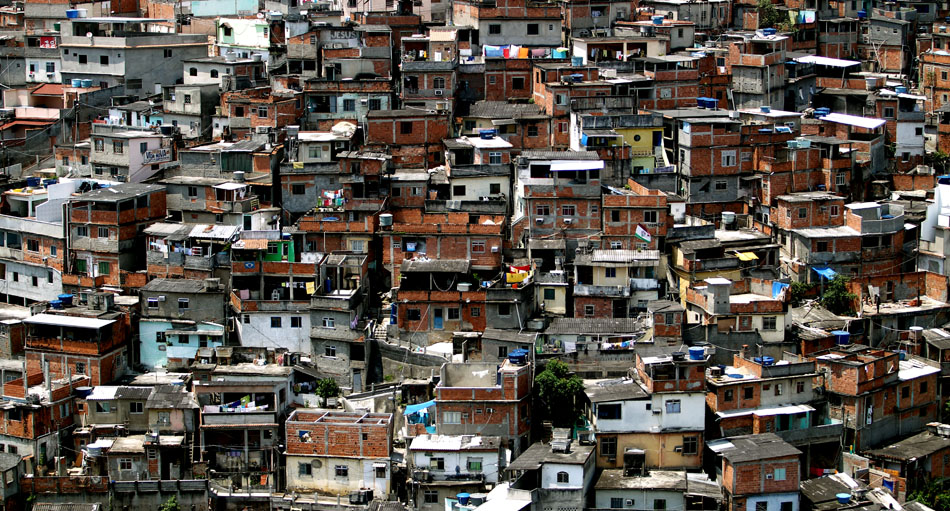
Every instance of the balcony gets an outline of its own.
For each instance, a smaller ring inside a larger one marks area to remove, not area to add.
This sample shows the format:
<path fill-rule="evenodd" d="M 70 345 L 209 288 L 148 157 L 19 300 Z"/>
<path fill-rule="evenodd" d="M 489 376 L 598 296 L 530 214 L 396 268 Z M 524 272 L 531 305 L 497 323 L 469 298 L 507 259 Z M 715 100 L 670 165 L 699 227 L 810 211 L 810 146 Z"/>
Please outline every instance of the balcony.
<path fill-rule="evenodd" d="M 95 277 L 91 277 L 86 275 L 68 274 L 64 273 L 62 276 L 62 281 L 63 285 L 68 285 L 89 288 L 96 288 L 105 285 L 107 276 L 101 275 Z"/>
<path fill-rule="evenodd" d="M 95 252 L 110 253 L 116 254 L 120 252 L 119 240 L 107 238 L 94 238 L 82 236 L 77 236 L 70 240 L 71 246 L 70 248 L 74 250 Z"/>
<path fill-rule="evenodd" d="M 615 298 L 628 298 L 631 294 L 631 290 L 630 286 L 603 286 L 583 284 L 576 284 L 574 287 L 574 292 L 575 296 L 591 296 Z"/>
<path fill-rule="evenodd" d="M 831 442 L 836 442 L 840 440 L 843 430 L 843 425 L 841 422 L 834 423 L 815 426 L 805 429 L 799 429 L 774 432 L 785 441 L 791 444 L 796 445 Z"/>
<path fill-rule="evenodd" d="M 58 48 L 24 47 L 24 55 L 26 58 L 47 59 L 59 59 L 61 56 Z M 37 70 L 36 75 L 46 75 L 45 71 L 41 72 Z"/>
<path fill-rule="evenodd" d="M 252 197 L 246 199 L 234 201 L 227 201 L 207 200 L 206 205 L 209 210 L 216 213 L 220 212 L 227 213 L 247 213 L 255 211 L 260 208 L 260 200 L 256 197 Z"/>
<path fill-rule="evenodd" d="M 216 413 L 210 412 L 202 412 L 201 419 L 202 428 L 215 427 L 231 427 L 244 425 L 251 426 L 258 426 L 263 425 L 276 426 L 277 420 L 277 416 L 275 412 L 220 412 Z"/>
<path fill-rule="evenodd" d="M 105 476 L 57 476 L 41 477 L 25 476 L 20 479 L 20 490 L 26 494 L 46 493 L 51 494 L 64 494 L 109 493 L 109 478 Z"/>
<path fill-rule="evenodd" d="M 658 280 L 654 279 L 644 278 L 630 278 L 631 290 L 636 291 L 657 290 L 660 286 Z"/>
<path fill-rule="evenodd" d="M 285 275 L 312 275 L 319 270 L 314 263 L 299 263 L 283 261 L 231 261 L 232 273 L 259 273 Z"/>
<path fill-rule="evenodd" d="M 232 291 L 230 299 L 231 306 L 236 310 L 242 312 L 271 311 L 302 311 L 307 309 L 310 304 L 310 300 L 287 300 L 275 301 L 269 300 L 241 299 Z"/>

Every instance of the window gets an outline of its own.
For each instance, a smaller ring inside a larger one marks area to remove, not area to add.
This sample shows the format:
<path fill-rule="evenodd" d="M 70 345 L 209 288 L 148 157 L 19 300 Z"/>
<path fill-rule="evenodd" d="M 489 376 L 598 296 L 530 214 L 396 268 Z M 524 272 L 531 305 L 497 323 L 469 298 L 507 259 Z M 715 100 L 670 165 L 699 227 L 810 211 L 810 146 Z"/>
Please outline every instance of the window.
<path fill-rule="evenodd" d="M 723 151 L 721 154 L 721 163 L 723 167 L 731 167 L 736 166 L 736 151 Z"/>
<path fill-rule="evenodd" d="M 118 462 L 119 471 L 120 470 L 132 470 L 133 466 L 132 464 L 132 460 L 127 458 L 120 458 Z"/>
<path fill-rule="evenodd" d="M 27 239 L 27 251 L 36 252 L 40 251 L 39 250 L 39 241 L 35 239 Z"/>
<path fill-rule="evenodd" d="M 539 216 L 546 216 L 550 215 L 550 206 L 545 204 L 538 204 L 536 207 L 536 214 Z"/>
<path fill-rule="evenodd" d="M 170 425 L 170 412 L 164 411 L 159 411 L 158 414 L 158 419 L 157 421 L 159 425 L 163 425 L 167 426 Z"/>
<path fill-rule="evenodd" d="M 260 118 L 267 118 L 268 116 L 268 108 L 263 106 L 259 106 L 257 109 L 257 116 Z"/>
<path fill-rule="evenodd" d="M 304 195 L 305 193 L 305 185 L 303 184 L 293 184 L 292 187 L 292 194 L 295 195 Z"/>
<path fill-rule="evenodd" d="M 187 311 L 189 308 L 189 299 L 187 298 L 179 298 L 178 300 L 178 304 L 179 312 Z"/>
<path fill-rule="evenodd" d="M 351 112 L 355 111 L 355 99 L 344 99 L 343 102 L 343 110 L 347 112 Z"/>
<path fill-rule="evenodd" d="M 382 108 L 382 103 L 380 99 L 377 98 L 373 98 L 368 100 L 368 110 L 381 110 Z"/>
<path fill-rule="evenodd" d="M 387 469 L 385 465 L 381 466 L 375 466 L 375 477 L 378 479 L 385 479 L 387 476 Z"/>
<path fill-rule="evenodd" d="M 556 94 L 555 101 L 556 105 L 566 105 L 567 103 L 567 96 L 564 94 Z"/>
<path fill-rule="evenodd" d="M 775 331 L 777 328 L 777 320 L 776 316 L 767 316 L 763 318 L 763 330 L 770 331 Z"/>
<path fill-rule="evenodd" d="M 443 424 L 461 424 L 461 412 L 443 412 L 442 420 Z"/>
<path fill-rule="evenodd" d="M 500 183 L 490 183 L 489 188 L 489 193 L 492 195 L 496 195 L 501 193 Z"/>
<path fill-rule="evenodd" d="M 412 132 L 412 122 L 404 121 L 400 123 L 400 134 L 411 134 Z"/>
<path fill-rule="evenodd" d="M 658 223 L 658 212 L 654 210 L 644 211 L 644 222 L 649 223 Z"/>
<path fill-rule="evenodd" d="M 597 419 L 618 420 L 622 418 L 621 406 L 618 402 L 614 404 L 601 404 L 597 405 Z"/>
<path fill-rule="evenodd" d="M 537 137 L 539 136 L 539 132 L 538 127 L 537 125 L 529 125 L 527 128 L 527 136 L 530 137 Z"/>
<path fill-rule="evenodd" d="M 209 74 L 211 78 L 218 78 L 219 76 L 219 71 L 215 69 L 212 69 Z"/>
<path fill-rule="evenodd" d="M 666 500 L 664 499 L 654 499 L 654 510 L 666 510 Z"/>
<path fill-rule="evenodd" d="M 681 400 L 667 400 L 665 403 L 667 413 L 680 413 L 681 409 Z"/>
<path fill-rule="evenodd" d="M 569 217 L 573 217 L 576 213 L 576 209 L 574 205 L 562 205 L 561 212 L 562 216 Z"/>
<path fill-rule="evenodd" d="M 348 478 L 348 467 L 343 465 L 339 465 L 335 466 L 335 473 L 336 477 L 341 478 Z"/>
<path fill-rule="evenodd" d="M 38 277 L 36 276 L 32 276 L 31 279 L 31 284 L 33 287 L 37 287 L 38 285 Z"/>
<path fill-rule="evenodd" d="M 482 472 L 482 458 L 478 457 L 468 457 L 467 460 L 467 468 L 469 472 Z"/>
<path fill-rule="evenodd" d="M 754 387 L 748 386 L 743 388 L 743 399 L 746 400 L 753 399 L 754 393 Z"/>
<path fill-rule="evenodd" d="M 918 127 L 916 128 L 915 129 L 915 135 L 918 136 L 923 136 L 923 129 L 922 127 Z"/>
<path fill-rule="evenodd" d="M 512 89 L 517 90 L 523 90 L 525 87 L 525 81 L 524 77 L 512 77 Z"/>
<path fill-rule="evenodd" d="M 539 33 L 539 24 L 535 23 L 532 23 L 527 25 L 527 35 L 538 35 Z"/>
<path fill-rule="evenodd" d="M 832 205 L 830 208 L 830 216 L 835 217 L 839 215 L 839 207 L 836 205 Z M 838 174 L 842 176 L 844 175 L 842 174 Z"/>
<path fill-rule="evenodd" d="M 805 390 L 805 382 L 802 381 L 796 382 L 796 393 L 801 394 L 799 393 L 803 393 Z"/>
<path fill-rule="evenodd" d="M 616 268 L 610 267 L 604 269 L 605 278 L 616 278 Z"/>
<path fill-rule="evenodd" d="M 109 402 L 105 402 L 97 401 L 96 404 L 96 413 L 111 413 L 111 406 Z"/>
<path fill-rule="evenodd" d="M 471 249 L 472 253 L 485 253 L 486 249 L 486 245 L 485 241 L 472 241 L 471 245 Z"/>
<path fill-rule="evenodd" d="M 476 306 L 474 306 L 469 308 L 471 317 L 480 317 L 480 307 Z"/>
<path fill-rule="evenodd" d="M 723 180 L 718 180 L 716 181 L 715 182 L 715 190 L 718 191 L 723 191 L 728 189 L 728 185 L 727 181 Z"/>
<path fill-rule="evenodd" d="M 585 305 L 584 308 L 584 316 L 587 317 L 594 317 L 595 311 L 595 307 L 592 305 Z"/>
<path fill-rule="evenodd" d="M 334 329 L 335 327 L 335 318 L 331 317 L 324 317 L 322 320 L 322 326 L 325 328 Z"/>
<path fill-rule="evenodd" d="M 164 58 L 171 58 L 173 54 L 171 49 L 164 49 Z"/>
<path fill-rule="evenodd" d="M 55 63 L 53 62 L 47 62 L 46 65 L 46 72 L 49 73 L 55 73 Z"/>
<path fill-rule="evenodd" d="M 818 241 L 816 244 L 816 251 L 819 252 L 827 252 L 828 250 L 828 242 L 826 241 Z"/>
<path fill-rule="evenodd" d="M 798 218 L 801 219 L 807 218 L 807 208 L 801 207 L 799 208 L 798 209 Z"/>
<path fill-rule="evenodd" d="M 98 265 L 99 275 L 109 275 L 110 273 L 110 264 L 107 262 L 99 262 Z"/>
<path fill-rule="evenodd" d="M 462 196 L 466 195 L 466 187 L 463 185 L 454 185 L 452 189 L 453 196 Z"/>
<path fill-rule="evenodd" d="M 685 455 L 694 455 L 698 454 L 698 437 L 694 436 L 683 437 L 682 453 Z"/>
<path fill-rule="evenodd" d="M 783 393 L 783 384 L 781 383 L 776 383 L 774 392 L 776 396 L 781 396 Z"/>
<path fill-rule="evenodd" d="M 885 107 L 884 110 L 884 117 L 887 118 L 894 118 L 894 108 L 892 107 Z"/>
<path fill-rule="evenodd" d="M 775 481 L 782 481 L 786 480 L 786 469 L 784 468 L 775 468 L 773 473 L 774 475 L 773 477 Z"/>
<path fill-rule="evenodd" d="M 489 165 L 502 165 L 502 152 L 489 152 Z"/>
<path fill-rule="evenodd" d="M 490 24 L 489 27 L 489 34 L 492 35 L 497 35 L 501 34 L 501 25 L 499 24 Z"/>
<path fill-rule="evenodd" d="M 85 374 L 86 372 L 86 368 L 85 363 L 79 362 L 77 362 L 75 366 L 75 373 L 78 374 Z"/>
<path fill-rule="evenodd" d="M 290 324 L 291 328 L 302 328 L 302 317 L 298 316 L 294 316 L 290 318 L 291 320 Z"/>
<path fill-rule="evenodd" d="M 794 505 L 792 501 L 785 501 L 780 503 L 780 511 L 793 511 Z"/>
<path fill-rule="evenodd" d="M 281 318 L 279 317 L 271 317 L 270 320 L 271 328 L 281 328 Z"/>
<path fill-rule="evenodd" d="M 152 298 L 147 298 L 147 305 L 148 309 L 158 309 L 159 305 L 159 299 L 156 297 L 150 297 Z"/>
<path fill-rule="evenodd" d="M 498 305 L 498 315 L 501 316 L 510 316 L 511 314 L 511 309 L 510 304 L 504 303 Z"/>
<path fill-rule="evenodd" d="M 336 346 L 333 346 L 329 345 L 325 347 L 325 355 L 326 357 L 335 358 L 336 356 Z"/>
<path fill-rule="evenodd" d="M 122 154 L 124 151 L 123 141 L 113 141 L 113 152 L 116 154 Z"/>
<path fill-rule="evenodd" d="M 433 80 L 433 88 L 436 89 L 443 89 L 447 87 L 445 87 L 446 81 L 445 83 L 445 78 L 441 77 L 435 77 Z"/>
<path fill-rule="evenodd" d="M 304 463 L 298 463 L 298 476 L 312 477 L 312 467 L 311 463 L 308 462 Z"/>
<path fill-rule="evenodd" d="M 412 321 L 416 321 L 421 320 L 421 310 L 417 308 L 411 308 L 407 310 L 407 320 Z"/>
<path fill-rule="evenodd" d="M 447 319 L 452 320 L 456 320 L 460 319 L 460 309 L 457 307 L 451 307 L 447 309 Z"/>
<path fill-rule="evenodd" d="M 140 402 L 129 402 L 129 414 L 140 414 L 144 413 L 144 403 Z"/>
<path fill-rule="evenodd" d="M 192 98 L 190 94 L 184 94 L 183 96 L 184 100 L 184 104 L 191 104 L 191 100 Z"/>
<path fill-rule="evenodd" d="M 429 504 L 438 504 L 438 490 L 424 490 L 424 503 Z"/>
<path fill-rule="evenodd" d="M 610 508 L 615 509 L 622 509 L 623 507 L 623 503 L 624 499 L 622 498 L 615 497 L 611 497 L 610 504 Z"/>
<path fill-rule="evenodd" d="M 555 289 L 551 288 L 545 288 L 543 292 L 544 299 L 547 300 L 554 300 L 555 298 Z"/>
<path fill-rule="evenodd" d="M 507 357 L 508 351 L 508 350 L 507 346 L 499 346 L 498 349 L 498 358 L 503 358 Z"/>
<path fill-rule="evenodd" d="M 557 483 L 564 483 L 566 484 L 570 482 L 570 477 L 568 473 L 564 471 L 559 471 L 556 476 L 557 480 Z"/>

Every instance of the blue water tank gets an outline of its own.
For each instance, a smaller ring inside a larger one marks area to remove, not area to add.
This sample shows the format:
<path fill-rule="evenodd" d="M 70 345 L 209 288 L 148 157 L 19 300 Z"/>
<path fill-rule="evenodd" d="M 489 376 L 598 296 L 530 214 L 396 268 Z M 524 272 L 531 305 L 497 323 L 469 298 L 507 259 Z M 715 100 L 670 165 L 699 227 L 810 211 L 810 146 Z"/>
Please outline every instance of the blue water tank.
<path fill-rule="evenodd" d="M 41 178 L 37 177 L 28 177 L 27 176 L 26 181 L 28 187 L 36 187 L 40 186 L 42 181 Z"/>
<path fill-rule="evenodd" d="M 907 87 L 903 86 L 897 86 L 896 88 L 895 86 L 895 91 L 900 94 L 907 93 Z"/>
<path fill-rule="evenodd" d="M 82 87 L 82 80 L 80 79 L 71 79 L 71 86 L 76 88 L 81 87 Z"/>
<path fill-rule="evenodd" d="M 74 19 L 79 18 L 79 11 L 76 9 L 67 9 L 66 11 L 66 15 L 67 19 Z"/>
<path fill-rule="evenodd" d="M 849 503 L 851 498 L 851 494 L 849 493 L 839 493 L 835 495 L 839 503 L 840 504 L 847 504 Z"/>
<path fill-rule="evenodd" d="M 762 357 L 754 357 L 753 360 L 756 363 L 761 364 L 763 361 Z"/>
<path fill-rule="evenodd" d="M 91 87 L 92 87 L 93 81 L 90 79 L 82 79 L 81 82 L 81 86 L 86 88 Z"/>
<path fill-rule="evenodd" d="M 774 28 L 766 28 L 762 30 L 763 34 L 767 36 L 771 36 L 776 34 L 776 29 Z"/>
<path fill-rule="evenodd" d="M 704 360 L 705 356 L 705 349 L 702 347 L 688 347 L 689 357 L 690 360 Z"/>
<path fill-rule="evenodd" d="M 66 307 L 72 306 L 73 296 L 72 294 L 59 294 L 58 297 L 59 301 Z"/>
<path fill-rule="evenodd" d="M 765 366 L 769 366 L 774 365 L 775 361 L 773 357 L 768 356 L 764 356 L 763 358 L 762 356 L 762 365 Z"/>
<path fill-rule="evenodd" d="M 865 19 L 867 16 L 867 12 L 864 10 L 858 10 L 857 13 L 858 19 Z"/>
<path fill-rule="evenodd" d="M 58 310 L 63 309 L 62 301 L 57 299 L 56 300 L 52 300 L 49 302 L 52 309 L 54 309 Z"/>
<path fill-rule="evenodd" d="M 575 57 L 571 57 L 572 66 L 583 66 L 583 57 L 577 56 L 573 56 Z"/>
<path fill-rule="evenodd" d="M 845 345 L 850 344 L 850 333 L 846 331 L 840 330 L 837 330 L 830 332 L 835 336 L 837 345 Z"/>
<path fill-rule="evenodd" d="M 460 505 L 464 506 L 468 505 L 470 494 L 468 493 L 460 493 L 456 496 Z"/>

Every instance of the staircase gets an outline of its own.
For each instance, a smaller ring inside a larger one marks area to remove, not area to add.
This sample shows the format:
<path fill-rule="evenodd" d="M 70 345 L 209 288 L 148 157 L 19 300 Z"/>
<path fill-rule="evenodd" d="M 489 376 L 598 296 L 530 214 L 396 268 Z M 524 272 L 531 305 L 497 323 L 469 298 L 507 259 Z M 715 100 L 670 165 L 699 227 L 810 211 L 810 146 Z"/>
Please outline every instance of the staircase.
<path fill-rule="evenodd" d="M 664 149 L 662 145 L 654 147 L 655 167 L 663 167 L 668 165 Z"/>
<path fill-rule="evenodd" d="M 380 321 L 375 324 L 373 332 L 373 338 L 378 341 L 387 341 L 387 331 L 389 323 L 389 316 L 387 313 Z"/>

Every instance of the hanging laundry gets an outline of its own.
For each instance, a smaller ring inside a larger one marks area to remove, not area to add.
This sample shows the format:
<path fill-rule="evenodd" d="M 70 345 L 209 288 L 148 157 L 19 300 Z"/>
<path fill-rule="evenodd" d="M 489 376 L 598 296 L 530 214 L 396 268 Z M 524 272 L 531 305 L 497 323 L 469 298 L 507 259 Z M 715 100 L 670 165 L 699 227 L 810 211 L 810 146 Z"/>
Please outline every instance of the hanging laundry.
<path fill-rule="evenodd" d="M 533 57 L 544 57 L 547 53 L 545 49 L 532 49 L 529 54 Z"/>
<path fill-rule="evenodd" d="M 518 59 L 519 58 L 528 58 L 531 51 L 527 48 L 522 47 L 519 51 Z"/>

